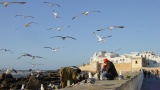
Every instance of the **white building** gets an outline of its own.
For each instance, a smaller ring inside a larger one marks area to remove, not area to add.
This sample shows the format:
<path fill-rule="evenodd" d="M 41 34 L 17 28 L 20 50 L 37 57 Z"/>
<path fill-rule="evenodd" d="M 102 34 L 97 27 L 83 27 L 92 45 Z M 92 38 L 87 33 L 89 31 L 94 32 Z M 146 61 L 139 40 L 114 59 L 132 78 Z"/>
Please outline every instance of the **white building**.
<path fill-rule="evenodd" d="M 133 58 L 146 58 L 145 65 L 145 66 L 150 67 L 159 67 L 160 65 L 160 55 L 155 54 L 152 52 L 151 51 L 147 52 L 140 52 L 142 53 L 136 52 L 132 52 L 129 54 L 127 54 L 119 55 L 112 52 L 107 53 L 106 51 L 101 51 L 97 53 L 96 51 L 94 54 L 90 59 L 90 63 L 95 62 L 103 63 L 103 59 L 106 58 L 113 62 L 114 63 L 132 63 L 130 62 L 137 64 L 138 64 L 138 61 L 134 60 L 136 61 L 132 61 Z"/>
<path fill-rule="evenodd" d="M 151 67 L 160 67 L 160 55 L 156 54 L 155 54 L 151 51 L 147 51 L 149 52 L 144 52 L 140 53 L 141 58 L 142 57 L 146 57 L 146 66 Z"/>

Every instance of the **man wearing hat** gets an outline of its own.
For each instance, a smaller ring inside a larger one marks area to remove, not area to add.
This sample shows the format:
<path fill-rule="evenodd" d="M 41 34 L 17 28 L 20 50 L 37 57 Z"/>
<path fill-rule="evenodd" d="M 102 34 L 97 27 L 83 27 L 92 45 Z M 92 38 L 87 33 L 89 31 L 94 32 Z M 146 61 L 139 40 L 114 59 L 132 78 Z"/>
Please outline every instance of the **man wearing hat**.
<path fill-rule="evenodd" d="M 112 80 L 116 77 L 118 76 L 118 74 L 115 67 L 113 63 L 106 58 L 102 61 L 104 61 L 103 72 L 106 73 L 105 76 L 107 79 Z"/>

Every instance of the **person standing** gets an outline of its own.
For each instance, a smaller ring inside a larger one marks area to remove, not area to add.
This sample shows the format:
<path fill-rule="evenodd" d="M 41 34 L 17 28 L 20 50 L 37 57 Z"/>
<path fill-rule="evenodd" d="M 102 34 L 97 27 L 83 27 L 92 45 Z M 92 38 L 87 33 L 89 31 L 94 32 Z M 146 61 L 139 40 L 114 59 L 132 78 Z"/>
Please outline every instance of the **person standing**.
<path fill-rule="evenodd" d="M 71 67 L 61 67 L 59 72 L 60 76 L 60 80 L 62 88 L 64 88 L 68 85 L 67 84 L 68 79 L 70 82 L 70 83 L 74 83 L 74 84 L 78 82 L 80 78 L 78 78 L 80 75 L 81 71 L 78 67 L 74 66 L 69 66 Z"/>
<path fill-rule="evenodd" d="M 159 76 L 159 72 L 157 68 L 155 71 L 155 76 L 157 80 Z"/>
<path fill-rule="evenodd" d="M 117 78 L 118 74 L 115 67 L 113 63 L 106 58 L 102 61 L 104 61 L 103 72 L 102 74 L 109 80 L 114 80 L 115 78 L 116 76 Z M 105 73 L 105 74 L 104 75 L 104 73 Z"/>

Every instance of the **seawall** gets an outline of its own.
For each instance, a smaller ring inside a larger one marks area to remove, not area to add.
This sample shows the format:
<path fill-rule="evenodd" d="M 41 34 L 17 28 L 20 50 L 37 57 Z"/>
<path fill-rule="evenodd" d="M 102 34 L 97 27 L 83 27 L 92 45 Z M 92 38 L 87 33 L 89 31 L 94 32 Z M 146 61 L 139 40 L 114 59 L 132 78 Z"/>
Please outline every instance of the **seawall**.
<path fill-rule="evenodd" d="M 143 72 L 139 71 L 141 72 L 133 72 L 131 73 L 132 75 L 130 79 L 125 78 L 122 80 L 117 80 L 119 79 L 115 80 L 95 80 L 97 81 L 93 84 L 87 83 L 83 84 L 79 84 L 75 86 L 70 87 L 66 87 L 66 88 L 60 90 L 140 90 L 143 82 Z"/>

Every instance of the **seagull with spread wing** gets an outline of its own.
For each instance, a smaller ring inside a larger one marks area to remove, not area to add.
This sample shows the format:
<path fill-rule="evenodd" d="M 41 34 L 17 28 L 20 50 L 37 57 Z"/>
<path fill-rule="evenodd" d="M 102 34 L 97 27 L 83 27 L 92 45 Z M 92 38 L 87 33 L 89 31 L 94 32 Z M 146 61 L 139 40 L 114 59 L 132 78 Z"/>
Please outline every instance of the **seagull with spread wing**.
<path fill-rule="evenodd" d="M 1 4 L 5 5 L 3 6 L 6 7 L 10 4 L 25 4 L 27 2 L 0 2 L 0 4 Z"/>
<path fill-rule="evenodd" d="M 62 30 L 60 29 L 64 27 L 51 27 L 53 28 L 46 29 L 49 30 L 54 29 L 58 31 L 60 31 Z M 66 27 L 71 27 L 69 26 L 63 26 Z"/>
<path fill-rule="evenodd" d="M 87 12 L 83 12 L 73 17 L 72 20 L 76 18 L 77 16 L 82 15 L 89 16 L 87 15 L 91 12 L 102 12 L 100 11 L 85 11 Z"/>
<path fill-rule="evenodd" d="M 48 48 L 52 50 L 54 52 L 55 52 L 59 49 L 64 47 L 53 48 L 49 47 L 45 47 L 43 48 Z"/>
<path fill-rule="evenodd" d="M 20 16 L 24 18 L 35 18 L 33 16 L 29 16 L 21 15 L 15 15 L 15 17 Z"/>
<path fill-rule="evenodd" d="M 56 13 L 53 9 L 53 14 L 55 18 L 59 18 L 62 19 L 59 15 L 58 17 L 57 11 Z"/>
<path fill-rule="evenodd" d="M 0 51 L 6 51 L 4 52 L 10 51 L 8 52 L 14 53 L 10 50 L 6 49 L 0 49 Z"/>
<path fill-rule="evenodd" d="M 36 58 L 40 58 L 45 59 L 45 58 L 38 56 L 34 56 L 30 54 L 24 53 L 17 59 L 19 59 L 24 56 L 27 56 L 32 58 L 32 60 Z"/>
<path fill-rule="evenodd" d="M 30 25 L 34 23 L 34 24 L 38 24 L 35 22 L 30 22 L 22 25 L 25 27 L 30 27 Z M 15 29 L 16 30 L 17 30 L 22 27 L 21 25 L 19 28 Z"/>
<path fill-rule="evenodd" d="M 31 64 L 34 69 L 34 66 L 36 65 L 43 65 L 45 64 L 34 64 L 29 62 L 25 62 Z"/>
<path fill-rule="evenodd" d="M 98 42 L 103 42 L 104 40 L 104 38 L 113 37 L 110 35 L 111 36 L 101 37 L 94 32 L 93 31 L 94 36 L 95 34 L 98 39 Z"/>
<path fill-rule="evenodd" d="M 30 22 L 23 25 L 26 27 L 30 27 L 30 24 L 35 23 L 33 24 L 38 24 L 34 22 Z"/>
<path fill-rule="evenodd" d="M 55 5 L 59 7 L 61 6 L 55 3 L 47 2 L 42 2 L 44 3 L 48 3 L 50 6 L 51 8 L 54 4 Z"/>
<path fill-rule="evenodd" d="M 59 37 L 63 39 L 61 40 L 65 40 L 66 38 L 70 38 L 74 40 L 78 40 L 74 38 L 69 36 L 52 36 L 54 37 L 49 37 L 52 38 Z"/>
<path fill-rule="evenodd" d="M 112 30 L 115 28 L 124 28 L 124 26 L 111 26 L 109 27 L 97 30 L 98 31 L 107 30 L 105 29 Z"/>

